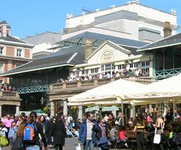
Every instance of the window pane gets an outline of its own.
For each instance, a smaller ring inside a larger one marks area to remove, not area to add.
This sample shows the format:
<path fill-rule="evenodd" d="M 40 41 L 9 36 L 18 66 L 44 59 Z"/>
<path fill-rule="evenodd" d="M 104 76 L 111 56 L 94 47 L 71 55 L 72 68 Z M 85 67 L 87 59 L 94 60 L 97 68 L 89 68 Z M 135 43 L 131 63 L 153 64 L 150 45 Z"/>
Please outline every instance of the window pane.
<path fill-rule="evenodd" d="M 3 54 L 3 51 L 4 47 L 0 47 L 0 54 Z"/>

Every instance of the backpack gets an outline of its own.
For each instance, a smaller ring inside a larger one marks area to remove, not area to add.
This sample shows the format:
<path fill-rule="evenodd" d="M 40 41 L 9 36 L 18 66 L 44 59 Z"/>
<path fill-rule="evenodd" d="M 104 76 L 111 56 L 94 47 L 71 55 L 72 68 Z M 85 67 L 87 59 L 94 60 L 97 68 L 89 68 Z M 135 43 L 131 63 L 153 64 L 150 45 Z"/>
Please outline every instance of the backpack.
<path fill-rule="evenodd" d="M 32 123 L 29 123 L 25 125 L 24 129 L 23 144 L 28 145 L 35 145 L 37 141 L 38 133 L 37 129 L 36 124 Z"/>

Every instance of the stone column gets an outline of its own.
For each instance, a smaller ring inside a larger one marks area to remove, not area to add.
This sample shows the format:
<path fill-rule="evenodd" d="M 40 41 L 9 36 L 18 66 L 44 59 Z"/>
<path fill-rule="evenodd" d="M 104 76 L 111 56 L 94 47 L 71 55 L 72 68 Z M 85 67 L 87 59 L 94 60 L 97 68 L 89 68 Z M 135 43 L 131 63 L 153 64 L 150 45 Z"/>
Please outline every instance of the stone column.
<path fill-rule="evenodd" d="M 53 117 L 55 115 L 54 102 L 52 101 L 50 101 L 50 117 Z"/>
<path fill-rule="evenodd" d="M 163 115 L 164 117 L 167 113 L 167 104 L 164 104 L 164 115 Z"/>
<path fill-rule="evenodd" d="M 130 113 L 130 117 L 135 118 L 135 105 L 131 105 Z"/>
<path fill-rule="evenodd" d="M 19 110 L 19 105 L 17 105 L 16 108 L 16 114 L 18 114 Z"/>
<path fill-rule="evenodd" d="M 2 105 L 0 105 L 0 117 L 2 117 Z"/>
<path fill-rule="evenodd" d="M 151 104 L 149 106 L 149 112 L 152 113 L 153 112 L 153 108 Z"/>
<path fill-rule="evenodd" d="M 111 114 L 113 114 L 114 118 L 116 118 L 116 110 L 115 110 L 111 112 L 113 113 Z M 114 108 L 114 105 L 113 106 Z"/>
<path fill-rule="evenodd" d="M 67 116 L 68 109 L 67 104 L 67 100 L 64 100 L 63 103 L 63 115 Z"/>
<path fill-rule="evenodd" d="M 78 118 L 81 119 L 82 119 L 83 112 L 82 108 L 83 110 L 83 106 L 78 106 Z"/>

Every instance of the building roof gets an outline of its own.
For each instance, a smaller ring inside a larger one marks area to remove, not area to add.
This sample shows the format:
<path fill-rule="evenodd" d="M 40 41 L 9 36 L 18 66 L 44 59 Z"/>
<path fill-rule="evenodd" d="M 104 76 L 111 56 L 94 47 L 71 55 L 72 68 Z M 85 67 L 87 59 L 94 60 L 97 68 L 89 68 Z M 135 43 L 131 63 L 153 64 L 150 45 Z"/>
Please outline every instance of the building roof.
<path fill-rule="evenodd" d="M 59 67 L 62 66 L 73 66 L 80 63 L 84 63 L 84 47 L 82 46 L 76 46 L 72 47 L 66 48 L 60 50 L 57 52 L 51 54 L 40 59 L 36 59 L 31 61 L 16 68 L 6 72 L 0 75 L 3 76 L 9 76 L 13 75 L 18 74 L 29 72 L 37 71 L 38 70 L 42 70 Z"/>
<path fill-rule="evenodd" d="M 0 26 L 2 24 L 7 24 L 7 22 L 8 21 L 4 20 L 0 22 Z"/>
<path fill-rule="evenodd" d="M 104 15 L 96 17 L 95 16 L 95 20 L 94 25 L 96 25 L 111 21 L 116 20 L 123 19 L 135 21 L 138 21 L 139 18 L 137 13 L 123 10 L 119 10 L 121 11 L 118 11 Z"/>
<path fill-rule="evenodd" d="M 86 63 L 84 62 L 85 54 L 85 41 L 82 41 L 88 38 L 90 39 L 90 38 L 94 40 L 94 43 L 97 39 L 97 41 L 101 41 L 102 43 L 108 40 L 121 46 L 129 50 L 134 55 L 138 54 L 138 52 L 136 52 L 137 47 L 138 48 L 148 43 L 128 39 L 120 38 L 112 36 L 94 33 L 89 32 L 85 32 L 85 33 L 74 36 L 65 40 L 64 41 L 64 42 L 68 41 L 69 42 L 76 42 L 80 44 L 75 44 L 71 46 L 62 48 L 58 51 L 54 53 L 52 53 L 44 57 L 37 59 L 31 61 L 14 69 L 1 74 L 1 76 L 9 76 L 22 73 L 31 72 L 39 70 L 43 70 L 63 66 L 73 66 L 79 64 Z M 94 51 L 97 48 L 93 47 Z"/>
<path fill-rule="evenodd" d="M 7 36 L 5 37 L 1 36 L 0 39 L 0 43 L 1 41 L 1 40 L 6 41 L 13 42 L 26 43 L 26 42 L 12 36 Z"/>
<path fill-rule="evenodd" d="M 148 44 L 148 43 L 140 41 L 134 40 L 123 38 L 112 36 L 111 35 L 107 35 L 96 33 L 86 31 L 86 32 L 76 35 L 59 42 L 60 43 L 67 41 L 70 41 L 74 43 L 80 44 L 84 44 L 86 42 L 83 40 L 88 39 L 92 39 L 94 40 L 92 44 L 97 47 L 101 45 L 104 41 L 108 40 L 113 42 L 122 46 L 126 46 L 131 47 L 139 48 L 147 44 Z M 96 45 L 93 44 L 98 44 Z"/>
<path fill-rule="evenodd" d="M 30 44 L 25 41 L 21 40 L 18 38 L 8 35 L 9 36 L 3 37 L 5 36 L 0 36 L 0 44 L 10 45 L 15 46 L 21 46 L 31 48 L 33 48 L 33 45 Z"/>
<path fill-rule="evenodd" d="M 164 38 L 164 39 L 158 41 L 151 44 L 149 44 L 138 49 L 137 51 L 144 51 L 153 50 L 161 48 L 173 46 L 180 45 L 181 43 L 181 33 L 178 33 L 178 34 Z"/>
<path fill-rule="evenodd" d="M 143 7 L 150 9 L 152 9 L 156 11 L 162 12 L 167 14 L 171 14 L 170 13 L 163 10 L 151 7 L 143 4 L 139 2 L 134 1 L 136 0 L 132 0 L 126 3 L 127 4 L 119 5 L 118 6 L 112 5 L 111 7 L 103 9 L 101 9 L 99 10 L 98 8 L 99 12 L 113 9 L 113 8 L 117 8 L 121 7 L 128 6 L 131 4 L 136 4 Z M 84 15 L 90 14 L 97 13 L 97 10 L 93 11 L 86 11 L 86 13 Z M 80 15 L 72 16 L 72 18 L 73 18 L 81 16 L 83 14 L 78 14 Z"/>
<path fill-rule="evenodd" d="M 62 34 L 61 33 L 47 32 L 49 31 L 42 33 L 41 34 L 37 34 L 34 36 L 28 36 L 25 38 L 23 40 L 34 45 L 40 44 L 43 43 L 54 43 L 60 41 L 61 39 Z"/>

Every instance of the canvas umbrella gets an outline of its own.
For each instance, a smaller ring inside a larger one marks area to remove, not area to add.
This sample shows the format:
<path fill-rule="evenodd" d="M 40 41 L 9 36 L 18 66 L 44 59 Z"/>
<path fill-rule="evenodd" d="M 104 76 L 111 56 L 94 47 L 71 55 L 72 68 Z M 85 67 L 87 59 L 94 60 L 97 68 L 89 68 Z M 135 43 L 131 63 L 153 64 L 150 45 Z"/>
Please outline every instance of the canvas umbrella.
<path fill-rule="evenodd" d="M 133 92 L 133 91 L 137 91 L 137 92 L 145 89 L 146 85 L 132 81 L 125 80 L 123 79 L 118 79 L 120 80 L 112 81 L 112 82 L 95 88 L 82 93 L 69 98 L 68 99 L 69 103 L 77 103 L 88 102 L 95 101 L 93 102 L 100 101 L 105 101 L 116 100 L 118 96 L 119 97 L 122 99 L 126 99 L 124 98 Z"/>
<path fill-rule="evenodd" d="M 146 86 L 144 90 L 140 91 L 134 91 L 128 95 L 125 96 L 125 99 L 167 99 L 181 97 L 181 74 L 178 74 L 178 75 L 165 79 L 152 83 Z"/>

